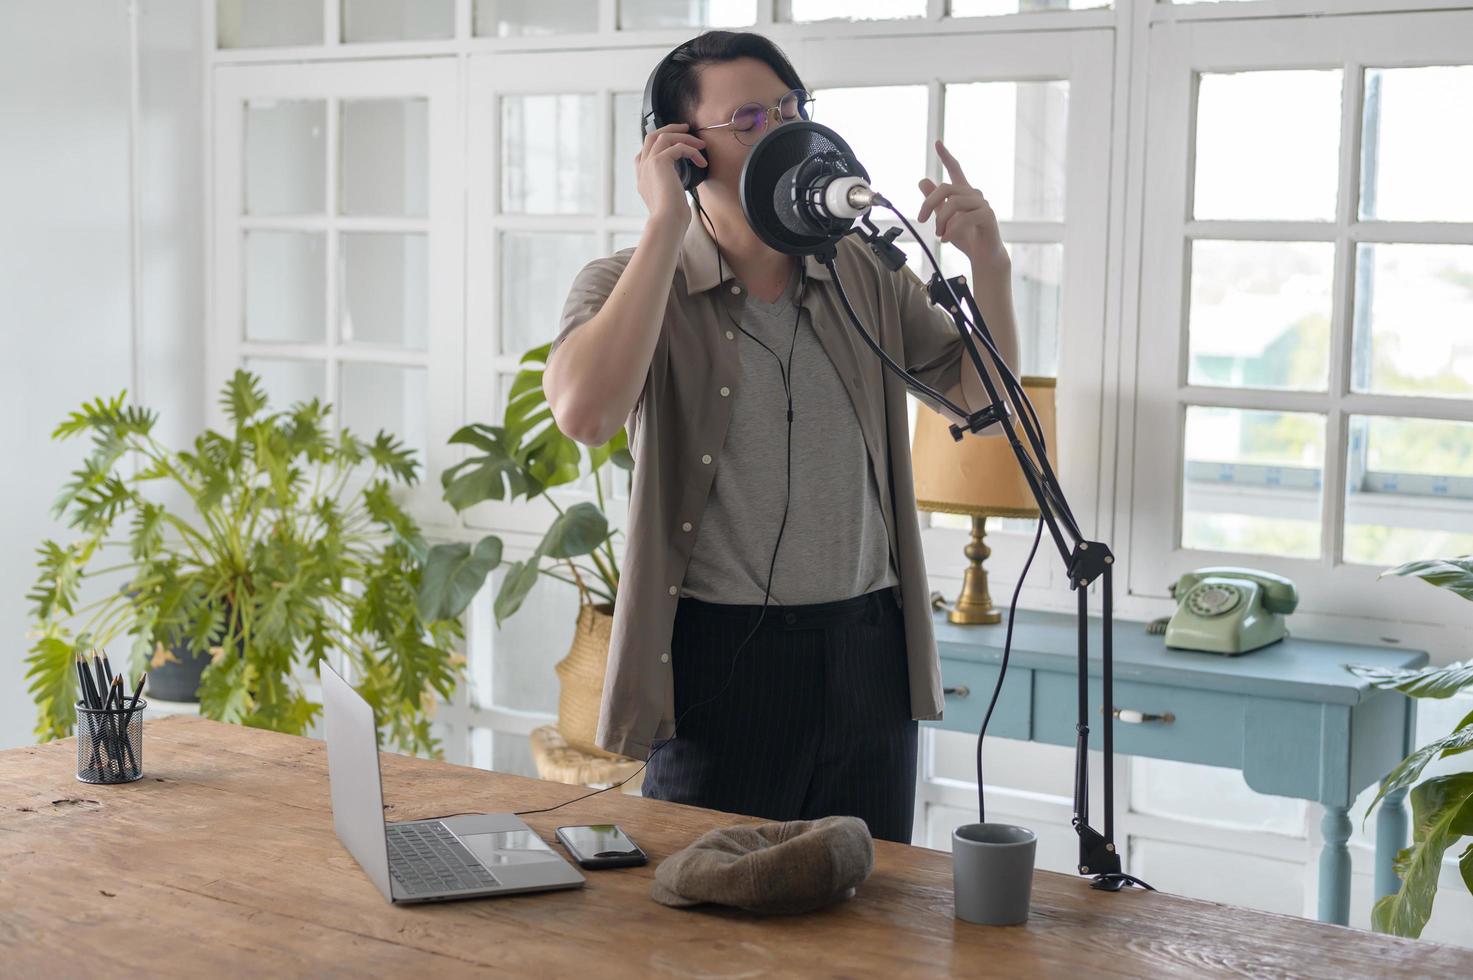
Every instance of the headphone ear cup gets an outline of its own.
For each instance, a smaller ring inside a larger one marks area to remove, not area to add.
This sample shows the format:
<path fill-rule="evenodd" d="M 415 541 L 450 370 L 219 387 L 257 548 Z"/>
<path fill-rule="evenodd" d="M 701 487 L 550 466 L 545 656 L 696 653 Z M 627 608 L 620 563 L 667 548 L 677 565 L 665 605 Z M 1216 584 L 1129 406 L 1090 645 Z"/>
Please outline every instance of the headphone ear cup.
<path fill-rule="evenodd" d="M 675 166 L 683 187 L 687 192 L 692 190 L 704 181 L 708 175 L 708 168 L 699 165 L 689 158 L 681 157 L 676 162 Z"/>

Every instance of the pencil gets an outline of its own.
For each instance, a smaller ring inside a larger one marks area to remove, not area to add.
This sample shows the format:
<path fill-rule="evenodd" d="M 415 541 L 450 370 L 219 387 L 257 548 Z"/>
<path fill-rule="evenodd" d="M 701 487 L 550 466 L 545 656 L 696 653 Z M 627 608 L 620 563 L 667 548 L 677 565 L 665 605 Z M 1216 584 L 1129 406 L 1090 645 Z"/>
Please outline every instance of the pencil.
<path fill-rule="evenodd" d="M 94 653 L 92 666 L 94 670 L 96 683 L 96 691 L 99 708 L 105 708 L 105 697 L 109 683 L 106 677 L 100 654 Z"/>
<path fill-rule="evenodd" d="M 115 681 L 107 686 L 103 701 L 103 723 L 107 732 L 108 750 L 107 754 L 111 768 L 120 771 L 122 762 L 121 753 L 121 743 L 116 722 L 116 718 L 112 713 L 112 703 L 118 688 Z"/>
<path fill-rule="evenodd" d="M 142 672 L 139 677 L 130 700 L 131 704 L 126 708 L 123 722 L 125 734 L 131 724 L 131 720 L 135 712 L 139 710 L 139 700 L 148 672 Z M 133 771 L 135 775 L 139 774 L 140 768 L 137 758 L 132 752 L 131 739 L 129 739 L 129 753 L 132 760 Z"/>
<path fill-rule="evenodd" d="M 118 740 L 118 758 L 120 774 L 124 764 L 131 771 L 137 771 L 136 758 L 133 753 L 128 728 L 129 714 L 125 707 L 125 690 L 123 676 L 114 676 L 113 685 L 110 692 L 110 701 L 115 704 L 111 717 L 113 721 Z"/>
<path fill-rule="evenodd" d="M 82 696 L 88 708 L 96 708 L 100 706 L 100 699 L 95 687 L 90 669 L 82 654 L 77 652 L 76 657 L 82 681 Z"/>
<path fill-rule="evenodd" d="M 94 708 L 94 696 L 91 674 L 79 650 L 75 655 L 75 665 L 79 680 L 79 698 L 86 708 Z M 100 768 L 95 720 L 95 716 L 84 712 L 78 716 L 85 719 L 88 732 L 88 739 L 91 744 L 91 756 L 88 764 L 94 769 Z"/>
<path fill-rule="evenodd" d="M 132 697 L 132 701 L 135 708 L 136 708 L 140 695 L 148 675 L 145 670 L 140 676 L 136 684 Z"/>

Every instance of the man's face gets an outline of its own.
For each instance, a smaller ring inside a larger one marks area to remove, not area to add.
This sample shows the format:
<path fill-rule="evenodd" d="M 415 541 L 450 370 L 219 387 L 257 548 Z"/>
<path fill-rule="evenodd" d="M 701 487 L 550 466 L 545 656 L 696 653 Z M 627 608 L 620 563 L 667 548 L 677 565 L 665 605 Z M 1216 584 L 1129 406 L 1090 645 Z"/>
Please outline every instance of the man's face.
<path fill-rule="evenodd" d="M 706 65 L 697 74 L 700 96 L 692 112 L 691 129 L 730 123 L 734 112 L 751 102 L 766 108 L 776 105 L 791 89 L 765 62 L 752 58 L 741 58 L 731 61 Z M 702 128 L 695 134 L 706 141 L 705 153 L 709 164 L 707 182 L 735 192 L 743 166 L 752 145 L 781 118 L 775 113 L 768 116 L 765 128 L 739 134 L 732 125 L 709 130 Z"/>

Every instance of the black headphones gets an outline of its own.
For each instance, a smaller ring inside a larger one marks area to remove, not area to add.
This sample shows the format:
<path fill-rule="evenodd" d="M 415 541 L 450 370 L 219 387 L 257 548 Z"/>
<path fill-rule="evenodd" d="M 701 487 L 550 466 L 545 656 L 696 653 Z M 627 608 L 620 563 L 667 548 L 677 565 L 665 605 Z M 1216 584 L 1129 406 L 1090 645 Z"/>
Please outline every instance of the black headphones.
<path fill-rule="evenodd" d="M 658 79 L 666 64 L 691 42 L 687 41 L 679 45 L 666 54 L 650 73 L 644 90 L 641 113 L 641 129 L 642 137 L 647 136 L 667 123 L 658 113 L 654 104 L 655 87 Z M 688 157 L 679 157 L 675 162 L 675 168 L 685 191 L 691 191 L 707 177 L 708 171 L 707 167 L 698 165 Z"/>
<path fill-rule="evenodd" d="M 691 42 L 686 40 L 665 55 L 650 73 L 644 89 L 641 112 L 641 133 L 644 138 L 668 123 L 659 113 L 654 104 L 656 84 L 665 66 Z M 674 165 L 683 187 L 688 192 L 693 190 L 708 176 L 708 168 L 697 164 L 689 158 L 683 156 L 676 159 Z M 803 118 L 808 118 L 805 111 Z"/>

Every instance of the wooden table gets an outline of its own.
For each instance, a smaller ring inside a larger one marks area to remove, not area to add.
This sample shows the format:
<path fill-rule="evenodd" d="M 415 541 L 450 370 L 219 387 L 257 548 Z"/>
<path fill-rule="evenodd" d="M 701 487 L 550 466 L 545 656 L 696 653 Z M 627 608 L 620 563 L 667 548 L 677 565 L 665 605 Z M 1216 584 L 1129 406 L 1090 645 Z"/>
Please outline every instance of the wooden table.
<path fill-rule="evenodd" d="M 875 870 L 854 899 L 818 914 L 765 919 L 734 911 L 669 910 L 648 898 L 654 865 L 710 828 L 751 819 L 612 793 L 527 819 L 550 842 L 556 825 L 617 820 L 652 855 L 646 867 L 590 872 L 585 889 L 413 907 L 390 907 L 332 833 L 324 743 L 184 717 L 147 722 L 142 781 L 116 787 L 75 782 L 72 740 L 0 752 L 0 962 L 7 977 L 113 976 L 450 975 L 499 972 L 534 977 L 974 976 L 1200 976 L 1205 974 L 1473 976 L 1473 952 L 1161 894 L 1095 892 L 1082 880 L 1046 872 L 1036 873 L 1031 920 L 1022 927 L 988 928 L 953 919 L 949 855 L 927 849 L 877 841 Z M 554 804 L 577 792 L 573 787 L 389 754 L 382 762 L 388 815 L 401 820 L 457 810 L 502 811 Z"/>
<path fill-rule="evenodd" d="M 1396 691 L 1377 689 L 1345 668 L 1352 663 L 1387 669 L 1421 667 L 1429 660 L 1423 651 L 1308 640 L 1294 637 L 1236 658 L 1166 647 L 1161 635 L 1149 635 L 1142 622 L 1114 621 L 1114 705 L 1156 720 L 1114 725 L 1116 758 L 1133 755 L 1238 769 L 1257 792 L 1315 801 L 1323 806 L 1318 913 L 1322 922 L 1349 922 L 1351 863 L 1347 842 L 1353 827 L 1348 811 L 1362 790 L 1378 782 L 1415 747 L 1415 701 Z M 1077 627 L 1074 615 L 1024 610 L 1017 614 L 1009 672 L 988 735 L 1074 746 L 1077 715 Z M 947 704 L 938 726 L 976 734 L 996 680 L 1006 634 L 1006 625 L 956 625 L 941 610 L 933 614 Z M 1392 863 L 1409 836 L 1405 789 L 1390 793 L 1377 809 L 1375 897 L 1393 893 L 1401 886 Z M 1101 715 L 1101 621 L 1090 619 L 1091 718 Z M 1097 725 L 1091 735 L 1091 749 L 1102 747 Z"/>

